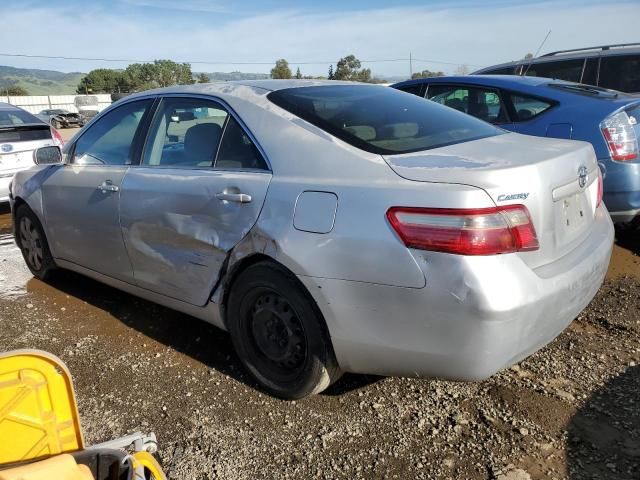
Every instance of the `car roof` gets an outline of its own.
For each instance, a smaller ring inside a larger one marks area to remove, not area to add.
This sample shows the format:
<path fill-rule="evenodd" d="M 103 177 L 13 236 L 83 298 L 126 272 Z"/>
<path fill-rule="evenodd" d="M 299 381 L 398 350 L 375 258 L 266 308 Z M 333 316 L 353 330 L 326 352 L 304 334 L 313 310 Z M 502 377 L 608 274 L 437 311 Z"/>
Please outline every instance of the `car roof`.
<path fill-rule="evenodd" d="M 565 60 L 610 56 L 636 54 L 640 54 L 640 46 L 635 46 L 617 45 L 608 46 L 590 47 L 580 49 L 552 52 L 530 59 L 520 59 L 484 67 L 472 73 L 480 73 L 487 70 L 492 70 L 501 68 L 514 67 L 521 64 L 529 64 L 546 63 Z"/>

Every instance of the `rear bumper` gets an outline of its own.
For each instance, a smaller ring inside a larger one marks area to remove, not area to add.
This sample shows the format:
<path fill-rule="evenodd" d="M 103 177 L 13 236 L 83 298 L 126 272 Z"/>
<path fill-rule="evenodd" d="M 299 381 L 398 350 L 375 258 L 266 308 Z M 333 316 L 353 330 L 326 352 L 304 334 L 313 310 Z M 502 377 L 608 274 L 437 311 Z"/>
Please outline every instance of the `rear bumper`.
<path fill-rule="evenodd" d="M 403 288 L 348 281 L 300 276 L 301 280 L 314 297 L 327 322 L 339 364 L 346 371 L 386 375 L 423 376 L 462 380 L 478 380 L 483 379 L 531 354 L 552 340 L 586 307 L 598 290 L 604 278 L 610 258 L 613 240 L 613 225 L 605 208 L 598 208 L 593 229 L 581 245 L 557 261 L 534 270 L 528 267 L 518 255 L 467 257 L 429 252 L 413 251 L 427 278 L 427 286 L 421 289 Z"/>

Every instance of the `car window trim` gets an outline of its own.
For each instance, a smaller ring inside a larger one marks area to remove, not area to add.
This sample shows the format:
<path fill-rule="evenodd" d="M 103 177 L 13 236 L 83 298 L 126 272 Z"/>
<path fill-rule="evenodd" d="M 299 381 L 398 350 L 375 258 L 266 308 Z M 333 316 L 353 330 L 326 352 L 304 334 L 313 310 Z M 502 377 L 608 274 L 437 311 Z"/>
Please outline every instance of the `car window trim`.
<path fill-rule="evenodd" d="M 144 125 L 145 119 L 152 112 L 153 112 L 157 102 L 155 96 L 146 96 L 133 98 L 121 103 L 117 102 L 100 112 L 83 128 L 70 146 L 66 154 L 66 161 L 63 165 L 73 165 L 77 167 L 127 167 L 136 166 L 140 159 L 136 158 L 136 149 L 132 148 L 136 145 L 137 140 L 141 135 L 143 125 L 147 130 L 149 125 Z M 142 119 L 136 130 L 130 151 L 132 164 L 119 165 L 103 164 L 97 165 L 93 164 L 87 165 L 83 164 L 73 163 L 75 155 L 76 146 L 79 140 L 90 130 L 91 126 L 109 113 L 128 104 L 145 100 L 152 100 L 148 110 L 144 114 Z"/>
<path fill-rule="evenodd" d="M 158 99 L 157 105 L 153 120 L 149 125 L 140 157 L 140 162 L 143 157 L 145 148 L 147 148 L 151 126 L 155 120 L 155 116 L 160 109 L 159 107 L 162 100 L 173 98 L 188 99 L 205 100 L 217 103 L 226 111 L 228 115 L 225 121 L 220 139 L 212 165 L 208 167 L 186 167 L 166 166 L 168 167 L 142 165 L 141 162 L 137 165 L 130 165 L 136 167 L 167 168 L 194 170 L 200 170 L 224 172 L 224 171 L 237 172 L 264 173 L 272 174 L 272 165 L 268 157 L 256 138 L 239 116 L 230 106 L 226 101 L 219 97 L 214 95 L 186 93 L 168 93 L 166 94 L 158 94 L 156 98 Z M 228 168 L 215 168 L 220 148 L 229 119 L 232 116 L 254 144 L 263 158 L 268 169 L 236 168 L 232 169 Z"/>
<path fill-rule="evenodd" d="M 427 100 L 432 101 L 427 97 L 429 86 L 461 87 L 481 89 L 491 91 L 497 94 L 500 100 L 502 108 L 504 109 L 507 121 L 498 123 L 486 122 L 492 125 L 503 125 L 511 123 L 516 123 L 511 120 L 511 113 L 507 107 L 502 94 L 503 88 L 463 82 L 461 83 L 437 82 L 427 84 L 424 97 Z"/>

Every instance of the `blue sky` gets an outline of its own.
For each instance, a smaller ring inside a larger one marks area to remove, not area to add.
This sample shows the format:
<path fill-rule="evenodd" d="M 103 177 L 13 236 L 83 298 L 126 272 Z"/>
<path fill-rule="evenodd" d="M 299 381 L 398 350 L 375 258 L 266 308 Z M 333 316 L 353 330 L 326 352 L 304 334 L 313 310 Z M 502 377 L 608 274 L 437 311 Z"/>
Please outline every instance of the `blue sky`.
<path fill-rule="evenodd" d="M 276 58 L 284 58 L 307 74 L 322 74 L 341 57 L 351 53 L 364 60 L 405 59 L 411 54 L 416 60 L 413 65 L 414 71 L 426 68 L 451 73 L 462 64 L 474 68 L 519 58 L 528 52 L 535 52 L 548 30 L 553 30 L 542 52 L 554 50 L 611 43 L 637 42 L 640 5 L 638 1 L 616 0 L 606 3 L 589 0 L 547 1 L 490 0 L 482 2 L 468 0 L 383 2 L 379 0 L 268 1 L 194 0 L 101 0 L 95 1 L 3 0 L 2 28 L 0 32 L 0 53 L 139 60 L 166 58 L 180 61 L 212 63 L 192 63 L 193 71 L 225 71 L 268 72 Z M 124 68 L 128 62 L 105 62 L 94 60 L 62 60 L 0 56 L 0 64 L 67 71 L 86 71 L 97 67 Z M 374 75 L 408 75 L 408 61 L 366 63 Z M 66 41 L 50 41 L 54 33 L 69 32 Z M 256 62 L 265 64 L 239 65 L 230 62 Z M 319 62 L 298 66 L 295 62 Z"/>

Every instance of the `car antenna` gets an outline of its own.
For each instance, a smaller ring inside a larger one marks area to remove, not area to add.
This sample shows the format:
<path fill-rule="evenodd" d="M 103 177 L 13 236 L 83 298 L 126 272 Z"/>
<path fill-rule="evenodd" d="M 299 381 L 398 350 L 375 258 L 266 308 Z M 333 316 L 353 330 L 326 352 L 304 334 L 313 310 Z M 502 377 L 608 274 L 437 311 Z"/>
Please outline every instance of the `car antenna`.
<path fill-rule="evenodd" d="M 525 77 L 532 64 L 534 59 L 537 58 L 538 55 L 543 46 L 553 30 L 550 29 L 540 45 L 537 50 L 534 56 L 532 56 L 529 62 L 525 71 L 520 75 Z"/>

